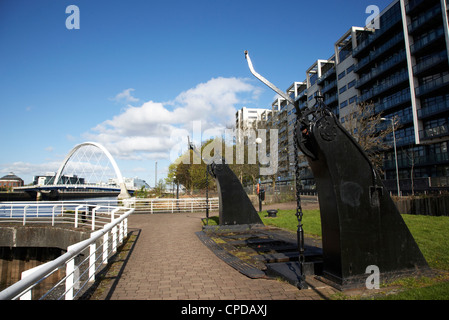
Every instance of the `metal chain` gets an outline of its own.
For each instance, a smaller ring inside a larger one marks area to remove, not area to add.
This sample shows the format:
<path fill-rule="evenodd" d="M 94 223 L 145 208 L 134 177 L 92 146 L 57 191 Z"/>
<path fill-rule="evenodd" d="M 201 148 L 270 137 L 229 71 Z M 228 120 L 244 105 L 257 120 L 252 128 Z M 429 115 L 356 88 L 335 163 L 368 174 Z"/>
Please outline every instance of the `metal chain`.
<path fill-rule="evenodd" d="M 208 225 L 209 215 L 209 206 L 208 189 L 208 182 L 209 170 L 209 166 L 210 165 L 206 164 L 206 183 L 206 225 Z"/>
<path fill-rule="evenodd" d="M 303 214 L 301 203 L 300 190 L 300 172 L 298 154 L 298 134 L 300 134 L 299 129 L 299 122 L 298 119 L 295 123 L 294 134 L 294 141 L 295 163 L 295 178 L 296 200 L 297 205 L 295 214 L 298 220 L 297 237 L 298 249 L 299 253 L 300 275 L 300 281 L 298 285 L 299 289 L 306 289 L 307 285 L 305 281 L 304 266 L 305 259 L 304 252 L 304 235 L 303 226 L 302 222 Z"/>

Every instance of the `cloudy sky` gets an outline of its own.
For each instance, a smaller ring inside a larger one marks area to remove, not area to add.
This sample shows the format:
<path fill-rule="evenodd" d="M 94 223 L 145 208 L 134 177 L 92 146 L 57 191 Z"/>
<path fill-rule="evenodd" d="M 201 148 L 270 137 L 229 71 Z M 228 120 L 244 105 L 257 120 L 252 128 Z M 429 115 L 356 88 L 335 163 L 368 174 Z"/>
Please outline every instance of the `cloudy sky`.
<path fill-rule="evenodd" d="M 214 0 L 166 1 L 140 0 L 118 1 L 94 0 L 0 0 L 0 115 L 2 131 L 0 161 L 0 176 L 13 172 L 30 184 L 34 176 L 57 170 L 65 157 L 73 147 L 82 142 L 93 141 L 104 145 L 114 157 L 125 177 L 139 177 L 154 186 L 156 160 L 158 164 L 158 178 L 163 178 L 173 155 L 187 148 L 182 139 L 188 134 L 192 135 L 193 121 L 200 121 L 202 131 L 218 133 L 225 127 L 234 123 L 235 112 L 243 106 L 269 108 L 275 97 L 274 93 L 251 76 L 243 52 L 249 51 L 256 70 L 282 89 L 286 89 L 292 82 L 304 80 L 306 69 L 318 59 L 327 59 L 332 55 L 334 42 L 353 25 L 362 26 L 369 15 L 365 9 L 370 5 L 377 5 L 382 11 L 391 1 L 381 0 L 345 0 L 289 1 L 241 0 L 218 1 Z M 79 29 L 69 29 L 75 22 L 74 12 L 65 10 L 71 5 L 76 5 L 79 11 Z"/>

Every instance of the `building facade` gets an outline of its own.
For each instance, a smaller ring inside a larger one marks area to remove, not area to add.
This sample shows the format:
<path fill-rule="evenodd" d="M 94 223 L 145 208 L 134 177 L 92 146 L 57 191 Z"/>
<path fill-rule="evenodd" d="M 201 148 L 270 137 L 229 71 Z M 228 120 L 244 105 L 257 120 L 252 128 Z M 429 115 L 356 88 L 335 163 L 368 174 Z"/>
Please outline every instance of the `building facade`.
<path fill-rule="evenodd" d="M 235 127 L 239 132 L 244 133 L 249 129 L 256 129 L 267 122 L 271 116 L 271 110 L 266 108 L 251 108 L 243 107 L 236 112 L 235 121 Z"/>
<path fill-rule="evenodd" d="M 15 187 L 20 187 L 24 185 L 24 181 L 19 177 L 14 174 L 15 173 L 11 173 L 8 175 L 6 175 L 0 178 L 0 188 L 3 189 L 11 189 Z"/>
<path fill-rule="evenodd" d="M 385 142 L 387 148 L 384 154 L 383 172 L 386 186 L 393 192 L 397 191 L 397 176 L 399 176 L 401 191 L 405 193 L 424 191 L 434 188 L 445 188 L 449 186 L 449 154 L 448 150 L 449 132 L 449 57 L 448 0 L 395 0 L 386 8 L 367 26 L 350 28 L 334 44 L 333 51 L 329 59 L 317 59 L 305 72 L 305 79 L 301 82 L 295 82 L 286 90 L 299 104 L 301 109 L 316 104 L 316 95 L 320 93 L 324 98 L 325 104 L 336 114 L 343 126 L 348 126 L 360 104 L 372 104 L 376 113 L 381 114 L 385 125 L 394 125 L 392 119 L 397 119 L 394 132 L 386 137 Z M 272 104 L 273 118 L 278 119 L 272 124 L 279 129 L 279 174 L 281 180 L 292 181 L 294 174 L 294 160 L 293 131 L 296 115 L 293 107 L 281 99 Z M 310 171 L 308 171 L 306 162 L 301 162 L 301 178 L 303 186 L 313 188 Z M 394 153 L 394 141 L 398 151 Z M 282 138 L 285 131 L 287 138 Z"/>

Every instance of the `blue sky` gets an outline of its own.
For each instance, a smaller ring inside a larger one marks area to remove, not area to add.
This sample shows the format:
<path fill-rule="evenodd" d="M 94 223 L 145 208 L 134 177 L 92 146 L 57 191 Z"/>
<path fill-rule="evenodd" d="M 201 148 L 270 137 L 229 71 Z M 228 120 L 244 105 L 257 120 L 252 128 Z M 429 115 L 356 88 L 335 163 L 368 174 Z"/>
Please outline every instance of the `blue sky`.
<path fill-rule="evenodd" d="M 318 59 L 327 59 L 332 55 L 334 42 L 352 26 L 363 26 L 369 14 L 364 13 L 368 5 L 376 5 L 382 10 L 392 1 L 386 0 L 317 0 L 313 1 L 217 0 L 164 1 L 142 0 L 117 1 L 93 0 L 0 0 L 0 116 L 2 129 L 0 163 L 0 176 L 13 172 L 30 184 L 34 176 L 57 170 L 64 157 L 77 144 L 87 141 L 100 142 L 111 152 L 125 177 L 139 177 L 154 186 L 156 160 L 158 164 L 158 178 L 164 178 L 170 159 L 170 151 L 181 142 L 176 138 L 192 130 L 192 120 L 201 121 L 202 130 L 221 128 L 233 122 L 234 112 L 244 106 L 269 108 L 276 94 L 251 76 L 243 52 L 249 50 L 255 69 L 284 91 L 292 82 L 305 80 L 305 70 Z M 68 5 L 76 5 L 80 12 L 80 29 L 66 29 L 66 19 L 71 15 L 65 12 Z"/>

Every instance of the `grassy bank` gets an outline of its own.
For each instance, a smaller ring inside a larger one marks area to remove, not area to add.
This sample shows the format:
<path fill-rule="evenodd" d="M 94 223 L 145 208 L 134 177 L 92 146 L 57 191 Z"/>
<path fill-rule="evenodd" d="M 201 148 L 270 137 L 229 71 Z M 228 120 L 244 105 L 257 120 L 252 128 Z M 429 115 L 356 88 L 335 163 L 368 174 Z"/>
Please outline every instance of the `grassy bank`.
<path fill-rule="evenodd" d="M 436 217 L 432 216 L 408 215 L 402 215 L 403 218 L 414 238 L 431 268 L 443 271 L 440 276 L 430 278 L 424 277 L 419 279 L 411 278 L 405 278 L 392 284 L 400 287 L 399 293 L 379 296 L 377 299 L 390 299 L 407 300 L 411 299 L 420 300 L 449 300 L 449 242 L 447 236 L 447 232 L 449 229 L 449 217 L 445 216 Z M 295 214 L 295 210 L 280 210 L 275 218 L 268 218 L 266 211 L 259 214 L 264 224 L 278 227 L 292 231 L 296 231 L 298 223 Z M 319 210 L 304 210 L 303 221 L 303 225 L 306 236 L 314 236 L 321 237 L 321 222 Z"/>

